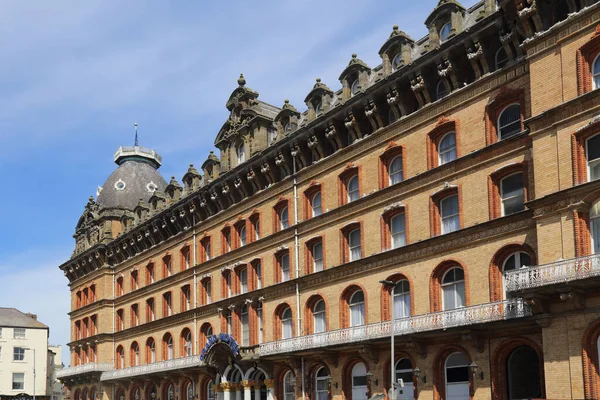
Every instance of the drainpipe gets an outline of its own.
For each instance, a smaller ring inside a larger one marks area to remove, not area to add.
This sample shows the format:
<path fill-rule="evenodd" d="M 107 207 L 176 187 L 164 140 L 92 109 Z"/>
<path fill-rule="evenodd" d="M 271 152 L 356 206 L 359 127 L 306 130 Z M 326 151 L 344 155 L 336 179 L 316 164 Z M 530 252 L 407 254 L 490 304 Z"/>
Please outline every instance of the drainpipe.
<path fill-rule="evenodd" d="M 294 156 L 293 161 L 293 189 L 294 211 L 294 241 L 295 257 L 296 281 L 299 276 L 300 272 L 299 261 L 299 242 L 297 225 L 298 223 L 298 205 L 297 188 L 296 165 L 296 160 Z M 300 292 L 299 285 L 300 284 L 296 283 L 296 304 L 297 326 L 297 335 L 301 335 L 301 326 L 300 303 Z"/>
<path fill-rule="evenodd" d="M 113 358 L 113 366 L 115 363 L 115 353 L 116 349 L 115 338 L 115 307 L 116 295 L 115 291 L 116 281 L 116 273 L 115 266 L 112 267 L 113 271 L 113 276 L 112 295 L 113 299 L 112 306 L 112 338 L 113 352 L 112 351 Z"/>
<path fill-rule="evenodd" d="M 298 225 L 298 202 L 296 166 L 296 158 L 293 156 L 293 189 L 294 211 L 294 239 L 296 278 L 296 303 L 297 325 L 297 336 L 302 335 L 301 327 L 301 323 L 300 290 L 297 279 L 300 275 L 299 258 L 299 241 L 297 225 Z M 301 358 L 301 374 L 302 378 L 301 382 L 302 400 L 305 400 L 305 384 L 304 361 L 304 357 Z"/>
<path fill-rule="evenodd" d="M 192 353 L 193 355 L 198 348 L 198 340 L 197 317 L 197 309 L 198 305 L 197 298 L 197 270 L 196 266 L 197 258 L 196 254 L 197 250 L 196 237 L 196 231 L 195 214 L 192 214 L 193 228 L 193 244 L 192 248 L 193 254 L 192 261 L 194 270 L 193 279 L 193 285 L 194 291 L 190 290 L 190 296 L 193 292 L 194 300 L 194 332 L 193 337 L 195 338 L 194 343 L 194 347 Z M 195 388 L 194 391 L 195 394 Z"/>

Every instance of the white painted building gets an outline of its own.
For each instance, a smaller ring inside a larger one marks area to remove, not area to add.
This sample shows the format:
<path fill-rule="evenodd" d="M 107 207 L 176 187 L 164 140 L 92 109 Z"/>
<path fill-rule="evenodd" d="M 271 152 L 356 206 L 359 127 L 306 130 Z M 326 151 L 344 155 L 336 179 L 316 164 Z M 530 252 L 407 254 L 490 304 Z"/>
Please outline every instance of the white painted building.
<path fill-rule="evenodd" d="M 62 349 L 60 345 L 48 345 L 48 379 L 47 386 L 48 390 L 47 394 L 50 396 L 50 400 L 64 400 L 65 396 L 64 395 L 63 384 L 58 380 L 55 374 L 63 368 L 62 360 Z"/>
<path fill-rule="evenodd" d="M 14 308 L 0 308 L 0 400 L 16 399 L 25 397 L 29 398 L 33 397 L 35 386 L 35 397 L 40 400 L 49 399 L 47 384 L 48 380 L 48 345 L 49 327 L 37 321 L 37 316 L 30 314 L 25 314 Z"/>

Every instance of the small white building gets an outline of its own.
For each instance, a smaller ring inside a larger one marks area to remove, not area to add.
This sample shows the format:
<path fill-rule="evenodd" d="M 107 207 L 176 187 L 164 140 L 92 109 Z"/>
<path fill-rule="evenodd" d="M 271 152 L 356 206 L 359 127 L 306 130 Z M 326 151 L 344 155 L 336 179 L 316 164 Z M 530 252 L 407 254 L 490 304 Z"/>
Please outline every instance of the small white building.
<path fill-rule="evenodd" d="M 50 400 L 49 391 L 47 384 L 49 380 L 48 367 L 48 344 L 49 328 L 37 320 L 37 315 L 27 314 L 13 308 L 0 308 L 0 400 L 31 399 L 35 393 L 36 400 Z"/>
<path fill-rule="evenodd" d="M 61 370 L 64 366 L 61 361 L 62 357 L 62 349 L 60 345 L 48 345 L 48 378 L 47 387 L 48 391 L 47 393 L 51 400 L 64 400 L 65 397 L 63 384 L 58 379 L 57 381 L 56 373 Z"/>

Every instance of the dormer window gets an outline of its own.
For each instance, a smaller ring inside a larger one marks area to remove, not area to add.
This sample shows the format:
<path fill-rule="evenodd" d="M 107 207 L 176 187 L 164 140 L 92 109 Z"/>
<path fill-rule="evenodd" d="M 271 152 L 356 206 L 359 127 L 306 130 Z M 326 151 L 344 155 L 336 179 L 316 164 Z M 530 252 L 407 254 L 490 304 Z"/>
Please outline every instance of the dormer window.
<path fill-rule="evenodd" d="M 446 86 L 445 85 L 443 80 L 440 80 L 438 83 L 436 91 L 437 95 L 437 100 L 439 100 L 446 96 L 447 94 Z"/>
<path fill-rule="evenodd" d="M 351 93 L 353 96 L 358 92 L 359 86 L 359 80 L 358 78 L 354 80 L 351 85 Z"/>
<path fill-rule="evenodd" d="M 440 41 L 443 42 L 447 40 L 448 39 L 451 32 L 452 26 L 451 22 L 447 22 L 449 23 L 444 24 L 440 30 L 439 33 Z"/>
<path fill-rule="evenodd" d="M 508 64 L 508 57 L 504 48 L 500 47 L 496 53 L 495 56 L 495 60 L 496 70 L 501 69 Z"/>
<path fill-rule="evenodd" d="M 147 192 L 154 193 L 158 188 L 158 186 L 152 181 L 146 185 Z"/>
<path fill-rule="evenodd" d="M 292 129 L 292 125 L 289 121 L 285 124 L 284 129 L 285 134 L 287 134 L 291 133 Z"/>
<path fill-rule="evenodd" d="M 320 116 L 323 112 L 322 102 L 318 102 L 315 107 L 315 112 L 316 116 Z"/>
<path fill-rule="evenodd" d="M 237 159 L 238 165 L 243 164 L 241 163 L 245 162 L 245 153 L 244 144 L 243 142 L 239 144 L 236 149 L 237 155 Z"/>
<path fill-rule="evenodd" d="M 392 61 L 392 70 L 395 71 L 399 69 L 402 65 L 403 61 L 402 55 L 403 54 L 400 53 L 396 54 Z"/>
<path fill-rule="evenodd" d="M 277 130 L 272 128 L 269 128 L 268 132 L 268 136 L 269 144 L 271 144 L 275 142 L 277 137 Z M 288 132 L 288 125 L 291 129 L 291 123 L 290 125 L 289 123 L 285 125 L 284 130 L 287 135 Z"/>

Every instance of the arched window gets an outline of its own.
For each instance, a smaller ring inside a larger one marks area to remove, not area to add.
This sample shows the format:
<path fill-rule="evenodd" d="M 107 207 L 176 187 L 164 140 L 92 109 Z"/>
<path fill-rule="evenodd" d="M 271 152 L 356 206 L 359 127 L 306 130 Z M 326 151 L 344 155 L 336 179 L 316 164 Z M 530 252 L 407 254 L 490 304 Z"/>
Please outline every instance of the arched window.
<path fill-rule="evenodd" d="M 172 384 L 169 384 L 166 391 L 167 399 L 165 400 L 174 400 L 174 389 Z"/>
<path fill-rule="evenodd" d="M 505 139 L 521 132 L 521 113 L 519 104 L 512 104 L 503 109 L 498 118 L 497 125 L 499 140 Z"/>
<path fill-rule="evenodd" d="M 448 39 L 451 32 L 452 26 L 451 22 L 447 22 L 449 23 L 444 24 L 440 30 L 439 33 L 440 41 L 443 42 L 447 40 Z"/>
<path fill-rule="evenodd" d="M 441 200 L 440 203 L 441 229 L 441 233 L 444 234 L 452 232 L 458 230 L 460 227 L 459 208 L 458 195 L 451 195 Z"/>
<path fill-rule="evenodd" d="M 319 240 L 319 241 L 313 244 L 311 249 L 311 253 L 313 261 L 313 272 L 318 272 L 323 270 L 323 254 L 322 241 Z"/>
<path fill-rule="evenodd" d="M 288 228 L 289 224 L 288 215 L 288 207 L 286 206 L 284 207 L 283 207 L 279 213 L 280 230 L 282 230 Z"/>
<path fill-rule="evenodd" d="M 348 203 L 359 199 L 359 186 L 358 175 L 354 175 L 347 181 L 346 185 L 347 193 L 347 201 Z"/>
<path fill-rule="evenodd" d="M 500 47 L 497 51 L 495 55 L 495 62 L 496 70 L 498 70 L 502 68 L 508 64 L 508 57 L 504 48 L 505 47 Z"/>
<path fill-rule="evenodd" d="M 149 338 L 147 341 L 146 345 L 147 351 L 146 362 L 149 363 L 155 363 L 156 361 L 156 347 L 155 342 L 153 338 Z"/>
<path fill-rule="evenodd" d="M 368 390 L 367 383 L 367 370 L 365 364 L 360 361 L 353 366 L 351 375 L 352 377 L 352 400 L 367 400 L 368 396 L 367 395 Z"/>
<path fill-rule="evenodd" d="M 353 293 L 349 300 L 350 318 L 350 327 L 360 326 L 365 324 L 364 305 L 364 294 L 362 290 L 358 290 Z"/>
<path fill-rule="evenodd" d="M 402 358 L 396 362 L 395 367 L 395 374 L 396 382 L 397 384 L 401 378 L 403 386 L 400 395 L 395 397 L 398 400 L 414 400 L 414 391 L 413 372 L 413 368 L 410 359 L 406 358 Z"/>
<path fill-rule="evenodd" d="M 469 362 L 467 356 L 461 352 L 452 353 L 446 360 L 445 365 L 445 375 L 446 397 L 447 399 L 460 400 L 470 400 Z"/>
<path fill-rule="evenodd" d="M 284 400 L 295 400 L 295 386 L 294 377 L 291 371 L 288 371 L 284 376 L 283 388 L 284 394 Z"/>
<path fill-rule="evenodd" d="M 239 144 L 236 149 L 238 165 L 244 162 L 245 162 L 245 153 L 244 144 L 243 142 Z"/>
<path fill-rule="evenodd" d="M 282 335 L 282 339 L 288 339 L 292 338 L 293 334 L 293 328 L 292 311 L 290 307 L 288 307 L 282 312 L 281 317 Z"/>
<path fill-rule="evenodd" d="M 241 225 L 238 231 L 238 232 L 240 240 L 240 246 L 245 246 L 247 243 L 246 229 L 245 225 Z"/>
<path fill-rule="evenodd" d="M 392 249 L 398 248 L 406 245 L 406 232 L 405 217 L 405 213 L 398 213 L 390 219 L 389 226 L 390 224 L 391 241 L 391 245 Z"/>
<path fill-rule="evenodd" d="M 389 164 L 388 170 L 389 176 L 389 184 L 392 185 L 399 183 L 403 181 L 403 164 L 402 155 L 397 155 L 399 156 L 394 157 Z"/>
<path fill-rule="evenodd" d="M 116 369 L 120 369 L 125 367 L 125 356 L 124 349 L 122 346 L 118 346 L 116 351 L 117 355 L 116 365 Z"/>
<path fill-rule="evenodd" d="M 351 94 L 354 95 L 358 92 L 359 84 L 359 80 L 358 78 L 354 80 L 351 85 Z"/>
<path fill-rule="evenodd" d="M 186 400 L 193 400 L 194 398 L 194 391 L 193 384 L 190 382 L 188 382 L 186 386 L 185 392 L 186 394 Z"/>
<path fill-rule="evenodd" d="M 329 375 L 325 367 L 320 367 L 315 375 L 315 380 L 316 400 L 329 400 L 329 394 L 328 383 Z"/>
<path fill-rule="evenodd" d="M 355 229 L 349 232 L 348 235 L 349 259 L 349 261 L 354 261 L 360 259 L 362 254 L 361 247 L 361 238 L 360 227 L 359 229 Z"/>
<path fill-rule="evenodd" d="M 207 384 L 206 394 L 207 398 L 207 400 L 215 400 L 214 384 L 212 380 L 209 380 Z"/>
<path fill-rule="evenodd" d="M 240 314 L 240 320 L 242 328 L 242 345 L 245 346 L 249 346 L 250 342 L 250 335 L 248 311 L 248 305 L 245 304 L 245 305 L 241 307 Z"/>
<path fill-rule="evenodd" d="M 506 364 L 506 372 L 508 388 L 508 399 L 539 398 L 543 398 L 540 371 L 540 359 L 535 349 L 527 345 L 522 345 L 517 347 L 509 354 Z"/>
<path fill-rule="evenodd" d="M 440 80 L 438 83 L 436 88 L 437 100 L 439 100 L 443 98 L 447 95 L 447 89 L 443 80 Z"/>
<path fill-rule="evenodd" d="M 173 340 L 172 336 L 168 333 L 163 337 L 163 359 L 165 360 L 169 360 L 173 359 L 174 355 L 173 346 Z"/>
<path fill-rule="evenodd" d="M 133 342 L 131 346 L 131 364 L 132 366 L 136 366 L 140 365 L 140 361 L 139 346 L 137 342 Z"/>
<path fill-rule="evenodd" d="M 599 202 L 594 203 L 590 210 L 589 216 L 590 220 L 591 241 L 592 249 L 593 254 L 600 254 L 600 200 Z"/>
<path fill-rule="evenodd" d="M 500 182 L 500 193 L 502 209 L 502 215 L 505 216 L 524 210 L 525 195 L 523 173 L 519 172 L 519 173 L 512 174 L 504 178 Z"/>
<path fill-rule="evenodd" d="M 316 106 L 315 107 L 315 112 L 317 117 L 321 115 L 323 113 L 323 109 L 322 102 L 318 102 Z"/>
<path fill-rule="evenodd" d="M 504 275 L 506 272 L 530 266 L 532 264 L 530 255 L 525 252 L 516 252 L 507 257 L 502 266 L 503 278 L 503 292 L 506 293 L 506 287 L 504 281 Z"/>
<path fill-rule="evenodd" d="M 600 134 L 598 134 L 586 139 L 585 144 L 586 148 L 585 149 L 586 154 L 587 170 L 588 181 L 592 181 L 600 178 Z"/>
<path fill-rule="evenodd" d="M 312 217 L 316 217 L 321 215 L 322 213 L 322 201 L 321 192 L 319 191 L 313 195 L 311 199 Z"/>
<path fill-rule="evenodd" d="M 326 331 L 326 307 L 323 299 L 317 301 L 313 308 L 314 333 L 321 333 Z"/>
<path fill-rule="evenodd" d="M 459 308 L 465 306 L 465 290 L 464 271 L 459 267 L 454 267 L 447 271 L 443 276 L 441 284 L 442 292 L 443 310 L 449 310 Z"/>
<path fill-rule="evenodd" d="M 593 63 L 592 70 L 593 89 L 598 89 L 600 86 L 600 55 L 597 55 Z"/>
<path fill-rule="evenodd" d="M 186 334 L 185 332 L 184 339 L 184 353 L 186 357 L 188 357 L 192 356 L 192 336 L 191 331 L 188 330 Z"/>
<path fill-rule="evenodd" d="M 410 288 L 408 280 L 404 279 L 397 282 L 393 290 L 393 299 L 395 318 L 405 318 L 411 315 Z"/>
<path fill-rule="evenodd" d="M 403 60 L 402 53 L 399 53 L 395 55 L 392 61 L 392 70 L 395 71 L 401 67 L 403 63 Z"/>
<path fill-rule="evenodd" d="M 438 165 L 442 165 L 451 161 L 455 160 L 457 156 L 456 147 L 456 136 L 455 132 L 449 132 L 442 137 L 438 144 Z"/>

